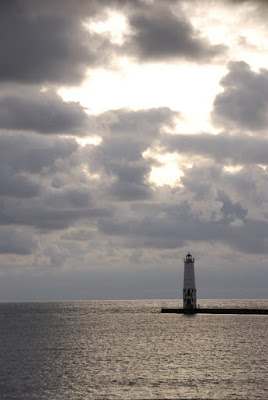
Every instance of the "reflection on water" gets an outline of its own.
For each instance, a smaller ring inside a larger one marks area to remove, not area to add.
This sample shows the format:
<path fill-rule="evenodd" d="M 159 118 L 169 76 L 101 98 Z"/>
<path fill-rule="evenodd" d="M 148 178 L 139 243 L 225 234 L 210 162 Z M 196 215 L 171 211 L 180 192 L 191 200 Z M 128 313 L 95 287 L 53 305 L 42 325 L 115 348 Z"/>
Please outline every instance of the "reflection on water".
<path fill-rule="evenodd" d="M 189 316 L 173 314 L 160 314 L 161 307 L 172 307 L 181 306 L 180 302 L 172 300 L 156 300 L 154 301 L 103 301 L 44 303 L 0 304 L 0 334 L 1 352 L 0 369 L 1 373 L 0 386 L 1 399 L 15 400 L 26 399 L 73 399 L 104 399 L 147 399 L 268 399 L 267 366 L 267 339 L 268 317 L 256 315 L 201 315 Z M 257 307 L 268 308 L 268 300 L 234 301 L 200 301 L 201 307 L 230 307 Z"/>

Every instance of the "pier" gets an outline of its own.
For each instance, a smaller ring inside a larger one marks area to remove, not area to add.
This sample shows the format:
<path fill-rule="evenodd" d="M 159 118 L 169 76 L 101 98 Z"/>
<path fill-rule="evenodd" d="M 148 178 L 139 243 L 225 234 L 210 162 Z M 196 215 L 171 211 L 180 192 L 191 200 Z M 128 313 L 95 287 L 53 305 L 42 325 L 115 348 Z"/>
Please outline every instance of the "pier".
<path fill-rule="evenodd" d="M 160 313 L 169 313 L 184 314 L 188 315 L 197 314 L 237 314 L 242 315 L 240 314 L 255 315 L 268 315 L 268 309 L 259 309 L 237 308 L 196 308 L 192 309 L 176 308 L 162 308 Z"/>
<path fill-rule="evenodd" d="M 160 313 L 170 313 L 190 315 L 197 314 L 233 314 L 244 315 L 242 314 L 251 315 L 268 315 L 268 309 L 246 308 L 201 308 L 196 306 L 197 300 L 196 288 L 195 279 L 195 270 L 194 266 L 195 260 L 189 252 L 184 259 L 184 275 L 183 298 L 183 308 L 162 308 Z"/>

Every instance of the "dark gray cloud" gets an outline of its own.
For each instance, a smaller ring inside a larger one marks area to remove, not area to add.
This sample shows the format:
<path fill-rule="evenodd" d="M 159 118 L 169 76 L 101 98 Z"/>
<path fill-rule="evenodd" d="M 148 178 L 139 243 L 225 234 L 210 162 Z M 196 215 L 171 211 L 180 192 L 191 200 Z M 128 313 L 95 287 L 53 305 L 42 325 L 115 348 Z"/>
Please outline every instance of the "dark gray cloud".
<path fill-rule="evenodd" d="M 131 181 L 129 182 L 123 181 L 119 177 L 111 186 L 109 192 L 110 194 L 119 200 L 126 201 L 146 200 L 152 196 L 151 189 L 148 184 L 149 183 L 144 182 L 144 174 L 143 179 L 139 182 L 135 182 Z M 150 170 L 149 168 L 146 174 L 148 178 L 148 173 Z"/>
<path fill-rule="evenodd" d="M 25 88 L 16 94 L 7 94 L 0 97 L 0 128 L 5 129 L 31 131 L 42 133 L 58 133 L 78 135 L 88 135 L 90 128 L 90 120 L 85 112 L 84 108 L 77 102 L 65 102 L 59 95 L 52 91 L 41 92 L 37 90 Z"/>
<path fill-rule="evenodd" d="M 0 164 L 1 168 L 0 173 L 0 178 L 1 196 L 10 196 L 20 198 L 25 198 L 34 197 L 38 195 L 40 188 L 40 184 L 30 177 L 22 173 L 18 173 L 14 172 L 11 168 L 5 165 Z"/>
<path fill-rule="evenodd" d="M 172 127 L 178 114 L 166 108 L 160 109 L 132 111 L 128 110 L 115 110 L 94 117 L 99 131 L 103 130 L 102 142 L 97 146 L 90 145 L 80 148 L 74 140 L 51 136 L 18 134 L 1 136 L 3 153 L 3 162 L 13 168 L 13 177 L 22 173 L 31 181 L 40 177 L 36 182 L 38 191 L 29 195 L 29 200 L 24 200 L 23 193 L 2 193 L 0 223 L 7 225 L 27 225 L 46 232 L 65 229 L 77 225 L 78 232 L 88 231 L 89 226 L 98 226 L 102 236 L 120 236 L 124 243 L 124 238 L 131 238 L 126 247 L 165 248 L 175 248 L 184 246 L 189 241 L 213 241 L 225 243 L 240 251 L 243 245 L 235 238 L 232 245 L 229 239 L 240 228 L 242 237 L 246 234 L 242 228 L 245 224 L 253 230 L 257 225 L 248 210 L 252 210 L 252 204 L 264 205 L 267 200 L 264 188 L 267 182 L 267 174 L 261 167 L 246 169 L 234 174 L 224 172 L 222 166 L 202 161 L 202 154 L 216 160 L 218 156 L 216 149 L 221 147 L 224 162 L 227 156 L 231 163 L 235 159 L 236 145 L 243 143 L 242 139 L 236 137 L 237 142 L 233 142 L 234 138 L 224 134 L 218 136 L 206 135 L 178 135 L 174 136 L 163 134 L 165 127 Z M 190 154 L 195 163 L 192 169 L 184 168 L 184 175 L 181 180 L 183 186 L 178 192 L 171 190 L 164 195 L 166 203 L 161 202 L 162 190 L 153 186 L 148 179 L 154 160 L 144 158 L 142 154 L 149 146 L 161 140 L 166 143 L 166 150 Z M 245 157 L 238 160 L 253 162 L 250 158 L 250 149 L 243 147 L 241 153 Z M 98 174 L 98 179 L 92 180 L 91 176 L 81 172 L 82 165 L 89 166 L 89 173 Z M 252 245 L 249 251 L 264 251 L 265 237 L 262 246 Z M 257 139 L 260 148 L 264 147 L 263 140 Z M 138 200 L 140 205 L 134 203 L 130 210 L 128 205 Z M 124 201 L 124 206 L 119 205 L 117 200 Z M 79 233 L 74 240 L 79 241 Z M 214 144 L 213 139 L 221 141 Z M 80 226 L 84 222 L 86 226 Z"/>
<path fill-rule="evenodd" d="M 189 243 L 209 243 L 224 244 L 239 252 L 258 253 L 265 253 L 266 243 L 264 207 L 267 201 L 265 190 L 267 183 L 267 173 L 260 167 L 251 167 L 234 174 L 224 172 L 223 165 L 215 164 L 218 156 L 216 149 L 222 148 L 222 160 L 235 160 L 236 146 L 244 144 L 242 139 L 224 134 L 218 136 L 206 135 L 177 135 L 173 136 L 165 134 L 165 127 L 174 127 L 174 123 L 179 114 L 167 108 L 148 110 L 114 110 L 94 117 L 98 132 L 103 132 L 102 141 L 98 146 L 88 145 L 81 149 L 74 140 L 61 137 L 29 134 L 3 134 L 0 138 L 3 160 L 3 165 L 7 164 L 13 170 L 13 176 L 23 174 L 31 181 L 36 182 L 38 191 L 30 194 L 27 200 L 19 193 L 2 193 L 0 220 L 3 225 L 25 226 L 42 231 L 44 235 L 66 229 L 76 229 L 76 234 L 62 233 L 58 241 L 84 243 L 86 237 L 89 242 L 94 241 L 96 232 L 99 247 L 110 237 L 117 238 L 119 248 L 134 249 L 169 249 L 184 248 Z M 194 164 L 192 168 L 183 168 L 184 174 L 181 179 L 182 186 L 179 191 L 154 187 L 148 179 L 154 161 L 143 157 L 143 152 L 149 147 L 160 142 L 166 144 L 165 150 L 190 154 Z M 54 250 L 44 256 L 56 259 L 58 253 L 62 263 L 68 260 L 64 249 Z M 256 162 L 250 156 L 250 149 L 242 148 L 240 161 Z M 249 147 L 258 142 L 259 149 L 264 147 L 264 140 L 252 138 Z M 89 167 L 89 174 L 81 172 L 85 165 Z M 212 159 L 209 163 L 201 157 L 210 155 Z M 247 244 L 251 235 L 258 238 Z M 99 175 L 96 179 L 91 179 L 91 173 Z M 263 238 L 259 239 L 258 229 L 262 232 Z M 85 233 L 94 230 L 94 236 Z M 137 260 L 134 253 L 129 259 Z M 259 223 L 263 217 L 263 224 Z"/>
<path fill-rule="evenodd" d="M 50 265 L 50 266 L 60 268 L 68 256 L 68 251 L 67 253 L 66 249 L 61 249 L 57 246 L 56 245 L 52 245 L 44 249 L 44 253 L 43 251 L 44 256 L 48 257 Z"/>
<path fill-rule="evenodd" d="M 22 225 L 35 227 L 40 230 L 49 231 L 66 229 L 70 226 L 74 225 L 76 221 L 83 220 L 88 222 L 101 217 L 111 215 L 111 210 L 99 207 L 79 207 L 77 204 L 68 206 L 68 202 L 69 198 L 65 199 L 64 203 L 58 203 L 48 206 L 46 200 L 40 197 L 40 198 L 30 202 L 19 202 L 11 199 L 7 200 L 2 199 L 1 204 L 0 219 L 0 223 L 4 225 Z"/>
<path fill-rule="evenodd" d="M 99 134 L 103 133 L 103 139 L 100 145 L 96 146 L 92 145 L 80 148 L 75 140 L 57 136 L 48 136 L 31 134 L 5 133 L 0 134 L 0 158 L 2 167 L 0 177 L 1 186 L 2 210 L 0 217 L 1 223 L 7 225 L 27 225 L 44 230 L 56 230 L 66 228 L 83 219 L 87 221 L 111 214 L 113 205 L 104 202 L 100 205 L 99 201 L 102 196 L 127 201 L 142 200 L 151 196 L 152 190 L 148 180 L 153 160 L 144 158 L 142 154 L 154 139 L 158 137 L 165 126 L 173 126 L 176 113 L 167 108 L 134 111 L 126 110 L 117 110 L 91 117 L 96 126 L 96 130 Z M 92 179 L 90 175 L 81 171 L 82 165 L 90 167 L 90 173 L 99 174 L 99 179 Z M 61 104 L 60 100 L 56 97 L 55 104 Z M 30 105 L 27 109 L 30 118 Z M 35 126 L 40 126 L 39 121 Z"/>
<path fill-rule="evenodd" d="M 121 110 L 115 110 L 104 113 L 96 117 L 98 131 L 102 133 L 102 141 L 100 145 L 90 149 L 89 158 L 89 163 L 90 169 L 94 172 L 103 172 L 109 177 L 110 181 L 108 193 L 114 197 L 124 201 L 143 200 L 149 198 L 152 193 L 151 185 L 148 180 L 152 165 L 157 164 L 152 158 L 144 158 L 143 153 L 153 142 L 157 140 L 165 128 L 174 126 L 175 120 L 179 113 L 165 107 L 160 108 L 134 111 L 125 109 Z"/>
<path fill-rule="evenodd" d="M 101 66 L 110 67 L 114 65 L 114 57 L 122 55 L 131 55 L 143 61 L 161 61 L 169 59 L 183 58 L 188 60 L 210 62 L 227 51 L 223 44 L 213 45 L 196 31 L 186 17 L 181 15 L 177 17 L 171 10 L 172 2 L 162 1 L 155 1 L 152 5 L 142 1 L 108 1 L 80 0 L 76 2 L 70 1 L 51 1 L 13 0 L 1 2 L 0 17 L 0 46 L 1 50 L 0 71 L 0 82 L 35 83 L 74 85 L 80 83 L 86 77 L 87 69 Z M 123 46 L 113 44 L 108 35 L 96 33 L 87 29 L 84 23 L 90 20 L 99 21 L 105 20 L 108 10 L 116 10 L 124 14 L 129 21 L 132 34 Z"/>
<path fill-rule="evenodd" d="M 128 200 L 128 201 L 148 198 L 151 194 L 151 186 L 148 181 L 148 178 L 153 160 L 143 158 L 142 153 L 142 149 L 137 146 L 135 139 L 130 137 L 128 141 L 127 138 L 123 143 L 118 139 L 104 141 L 97 147 L 92 149 L 89 155 L 89 162 L 90 170 L 94 172 L 101 173 L 105 182 L 105 175 L 107 179 L 106 196 L 110 195 L 120 200 Z M 124 148 L 126 148 L 127 152 L 124 152 Z"/>
<path fill-rule="evenodd" d="M 206 62 L 210 62 L 214 59 L 225 54 L 228 48 L 223 44 L 213 45 L 206 39 L 202 37 L 199 32 L 195 30 L 189 21 L 180 10 L 180 16 L 175 15 L 165 2 L 157 2 L 157 6 L 149 6 L 146 12 L 143 9 L 142 13 L 136 13 L 130 17 L 129 21 L 132 33 L 124 45 L 124 49 L 132 55 L 142 61 L 153 61 L 155 62 L 179 59 L 186 59 L 191 61 Z"/>
<path fill-rule="evenodd" d="M 167 135 L 163 135 L 161 139 L 161 144 L 166 152 L 176 152 L 187 155 L 198 155 L 214 159 L 218 162 L 228 164 L 261 164 L 268 165 L 268 154 L 266 150 L 268 145 L 268 141 L 264 138 L 255 137 L 243 134 L 231 135 L 224 133 L 216 135 L 201 133 L 199 134 L 193 134 L 189 135 L 185 134 Z"/>
<path fill-rule="evenodd" d="M 261 16 L 265 18 L 265 15 L 263 15 L 267 10 L 268 9 L 268 5 L 267 0 L 256 0 L 254 1 L 255 11 L 254 8 L 250 8 L 250 13 L 254 15 L 255 16 L 257 11 L 257 15 Z M 228 3 L 235 4 L 233 5 L 238 5 L 243 4 L 241 5 L 248 4 L 251 6 L 252 6 L 252 1 L 250 0 L 228 0 Z M 220 0 L 224 2 L 226 1 Z"/>
<path fill-rule="evenodd" d="M 72 230 L 62 235 L 62 239 L 66 240 L 77 241 L 87 241 L 91 240 L 94 236 L 94 235 L 93 231 L 82 229 L 78 229 L 80 230 Z"/>
<path fill-rule="evenodd" d="M 52 1 L 13 0 L 1 2 L 0 23 L 0 46 L 1 50 L 0 73 L 0 82 L 45 83 L 72 85 L 80 83 L 86 76 L 87 69 L 102 66 L 108 67 L 113 65 L 114 57 L 121 55 L 131 55 L 142 61 L 153 61 L 158 62 L 179 59 L 200 62 L 213 62 L 226 53 L 227 49 L 224 44 L 213 45 L 205 38 L 191 25 L 190 16 L 183 14 L 183 2 L 157 0 L 152 3 L 144 1 L 115 0 L 107 1 L 86 0 L 72 1 Z M 110 9 L 123 13 L 129 22 L 130 32 L 125 32 L 127 38 L 125 43 L 121 46 L 113 44 L 107 35 L 95 33 L 85 27 L 84 22 L 91 20 L 98 21 L 104 21 L 107 17 L 107 13 Z M 207 5 L 211 8 L 211 2 L 207 0 Z M 261 9 L 263 2 L 257 2 Z M 192 7 L 196 6 L 192 0 Z"/>
<path fill-rule="evenodd" d="M 12 170 L 16 173 L 23 172 L 29 172 L 33 174 L 37 174 L 47 167 L 52 167 L 55 162 L 60 159 L 61 160 L 67 158 L 78 149 L 78 145 L 75 140 L 71 139 L 56 137 L 45 137 L 40 135 L 28 134 L 2 133 L 0 136 L 0 163 L 2 170 L 8 168 Z"/>
<path fill-rule="evenodd" d="M 225 91 L 216 96 L 213 107 L 212 116 L 212 120 L 215 125 L 227 128 L 250 131 L 254 133 L 261 131 L 266 132 L 268 121 L 268 70 L 262 69 L 257 72 L 252 71 L 249 65 L 243 61 L 231 62 L 228 64 L 229 72 L 220 82 Z"/>
<path fill-rule="evenodd" d="M 4 227 L 0 227 L 0 254 L 9 254 L 28 255 L 32 253 L 37 249 L 38 245 L 36 238 L 31 234 L 27 232 L 17 231 L 14 229 Z"/>
<path fill-rule="evenodd" d="M 96 123 L 97 127 L 95 128 L 102 137 L 108 137 L 111 141 L 115 136 L 122 140 L 127 139 L 130 137 L 143 147 L 148 147 L 151 143 L 151 141 L 157 137 L 161 131 L 167 128 L 174 128 L 176 120 L 180 115 L 180 113 L 167 107 L 159 107 L 157 108 L 141 109 L 136 111 L 129 109 L 110 110 L 96 116 Z"/>
<path fill-rule="evenodd" d="M 89 167 L 92 172 L 104 174 L 107 178 L 107 191 L 106 195 L 110 195 L 115 198 L 125 201 L 143 200 L 149 198 L 152 193 L 151 185 L 148 180 L 152 165 L 158 164 L 152 158 L 144 158 L 143 154 L 152 143 L 158 139 L 162 132 L 168 127 L 173 127 L 176 119 L 180 114 L 166 107 L 135 111 L 125 109 L 109 111 L 96 116 L 96 131 L 102 138 L 100 145 L 94 147 L 90 147 L 87 155 Z"/>
<path fill-rule="evenodd" d="M 185 168 L 181 181 L 183 185 L 183 190 L 192 200 L 197 201 L 198 208 L 206 214 L 206 207 L 202 200 L 204 200 L 211 210 L 208 214 L 208 218 L 213 218 L 212 213 L 216 211 L 216 217 L 219 218 L 219 209 L 214 210 L 218 200 L 218 194 L 222 191 L 227 194 L 233 203 L 240 202 L 244 209 L 247 209 L 250 217 L 251 215 L 260 219 L 265 219 L 265 211 L 268 198 L 267 187 L 267 180 L 268 178 L 267 171 L 260 167 L 255 165 L 244 166 L 242 169 L 234 173 L 230 173 L 224 170 L 222 166 L 216 163 L 203 161 L 200 159 L 195 162 L 192 168 Z"/>
<path fill-rule="evenodd" d="M 169 188 L 155 190 L 154 195 L 151 200 L 132 204 L 130 211 L 120 215 L 116 213 L 110 218 L 101 218 L 98 223 L 101 234 L 121 238 L 122 247 L 150 249 L 171 249 L 192 247 L 199 246 L 201 242 L 205 247 L 210 243 L 217 247 L 224 245 L 236 252 L 243 252 L 247 254 L 267 254 L 267 248 L 268 236 L 266 231 L 268 224 L 266 211 L 268 198 L 267 189 L 267 173 L 263 168 L 252 165 L 234 173 L 229 173 L 221 166 L 212 161 L 208 163 L 201 159 L 195 159 L 193 168 L 182 168 L 184 173 L 181 179 L 181 186 L 176 190 Z M 251 242 L 250 237 L 255 237 Z M 161 198 L 166 200 L 161 202 Z"/>
<path fill-rule="evenodd" d="M 80 188 L 78 184 L 70 187 L 66 185 L 61 188 L 54 189 L 54 191 L 52 187 L 51 190 L 44 198 L 44 203 L 49 207 L 56 209 L 66 209 L 75 208 L 80 209 L 92 207 L 91 197 L 86 186 Z"/>
<path fill-rule="evenodd" d="M 105 209 L 93 204 L 90 193 L 93 189 L 89 179 L 85 179 L 86 175 L 81 172 L 81 165 L 79 159 L 79 146 L 75 140 L 66 138 L 27 134 L 0 134 L 0 200 L 1 206 L 0 223 L 4 225 L 27 225 L 42 229 L 52 230 L 65 228 L 76 221 L 83 218 L 88 219 L 95 218 L 110 213 Z M 79 166 L 79 172 L 76 171 Z"/>
<path fill-rule="evenodd" d="M 175 121 L 180 114 L 166 107 L 162 107 L 135 111 L 128 109 L 109 110 L 98 115 L 87 114 L 85 109 L 77 102 L 65 102 L 58 94 L 51 90 L 45 91 L 41 91 L 37 89 L 27 89 L 15 94 L 14 90 L 4 95 L 0 96 L 0 129 L 11 130 L 31 131 L 46 134 L 60 134 L 76 136 L 88 136 L 97 134 L 103 137 L 109 137 L 111 142 L 115 136 L 120 138 L 122 142 L 121 146 L 115 145 L 123 153 L 127 150 L 124 145 L 124 139 L 126 146 L 130 135 L 133 137 L 133 142 L 142 143 L 147 143 L 146 148 L 150 143 L 153 137 L 155 137 L 161 129 L 174 127 Z"/>
<path fill-rule="evenodd" d="M 1 50 L 0 73 L 0 81 L 6 81 L 36 83 L 50 82 L 70 85 L 81 82 L 85 76 L 87 68 L 110 62 L 106 49 L 110 45 L 108 40 L 102 35 L 95 34 L 86 30 L 81 21 L 95 13 L 96 2 L 80 1 L 75 5 L 69 1 L 65 3 L 58 1 L 39 2 L 13 0 L 1 2 L 0 17 L 0 46 Z"/>
<path fill-rule="evenodd" d="M 229 197 L 224 191 L 220 190 L 218 193 L 217 200 L 221 202 L 222 202 L 222 204 L 221 211 L 224 217 L 229 219 L 231 221 L 237 219 L 239 219 L 244 220 L 247 214 L 247 210 L 244 207 L 243 208 L 239 202 L 232 202 Z"/>
<path fill-rule="evenodd" d="M 54 137 L 47 140 L 44 137 L 31 134 L 25 134 L 21 135 L 12 133 L 8 134 L 2 133 L 0 136 L 0 196 L 5 198 L 8 197 L 19 199 L 37 197 L 39 196 L 43 185 L 41 174 L 48 167 L 53 169 L 54 163 L 69 157 L 78 147 L 77 143 L 73 140 L 69 139 L 62 139 Z"/>
<path fill-rule="evenodd" d="M 202 218 L 202 212 L 200 208 L 199 216 L 194 208 L 189 202 L 183 201 L 175 206 L 170 204 L 147 204 L 148 209 L 158 207 L 158 211 L 153 217 L 140 214 L 133 218 L 129 218 L 122 222 L 114 218 L 101 219 L 99 223 L 100 232 L 109 235 L 117 235 L 125 239 L 125 246 L 132 248 L 142 248 L 169 249 L 186 247 L 187 243 L 205 243 L 224 244 L 230 247 L 234 250 L 251 254 L 267 254 L 268 234 L 268 222 L 246 218 L 247 211 L 237 202 L 235 203 L 230 200 L 227 195 L 221 196 L 225 198 L 218 199 L 221 203 L 221 218 L 217 220 Z"/>

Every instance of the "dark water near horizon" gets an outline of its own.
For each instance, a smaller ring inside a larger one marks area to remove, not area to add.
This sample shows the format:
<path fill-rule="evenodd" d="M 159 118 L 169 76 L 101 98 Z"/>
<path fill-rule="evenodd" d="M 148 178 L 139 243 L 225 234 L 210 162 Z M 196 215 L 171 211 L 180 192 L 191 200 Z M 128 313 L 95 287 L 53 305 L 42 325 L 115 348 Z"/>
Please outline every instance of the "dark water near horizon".
<path fill-rule="evenodd" d="M 161 399 L 235 399 L 239 400 L 268 399 L 268 371 L 267 367 L 268 345 L 268 315 L 212 315 L 200 314 L 193 316 L 160 313 L 161 307 L 171 307 L 182 306 L 177 300 L 131 300 L 127 301 L 82 301 L 35 303 L 0 303 L 0 400 L 66 400 Z M 199 300 L 201 306 L 268 308 L 268 300 Z"/>

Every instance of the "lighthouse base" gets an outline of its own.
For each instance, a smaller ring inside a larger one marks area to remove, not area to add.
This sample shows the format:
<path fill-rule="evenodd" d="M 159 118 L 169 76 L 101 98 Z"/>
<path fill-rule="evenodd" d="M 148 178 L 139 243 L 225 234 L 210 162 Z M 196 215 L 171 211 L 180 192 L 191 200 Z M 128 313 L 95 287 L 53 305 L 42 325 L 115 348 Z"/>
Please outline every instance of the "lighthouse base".
<path fill-rule="evenodd" d="M 178 308 L 162 308 L 160 313 L 167 313 L 188 314 L 249 314 L 268 315 L 268 309 L 259 309 L 237 308 L 194 308 L 190 309 Z"/>

